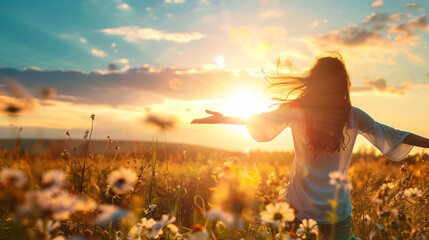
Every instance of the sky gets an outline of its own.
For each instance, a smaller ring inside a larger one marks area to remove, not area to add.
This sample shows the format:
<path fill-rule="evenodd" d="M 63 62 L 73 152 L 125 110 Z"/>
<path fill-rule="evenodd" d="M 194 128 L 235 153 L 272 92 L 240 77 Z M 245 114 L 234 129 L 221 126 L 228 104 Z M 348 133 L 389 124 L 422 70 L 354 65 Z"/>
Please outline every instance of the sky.
<path fill-rule="evenodd" d="M 293 146 L 290 130 L 286 130 L 272 142 L 256 143 L 243 126 L 207 125 L 190 125 L 192 119 L 206 116 L 204 110 L 209 109 L 231 115 L 241 116 L 269 110 L 270 99 L 276 95 L 266 90 L 268 83 L 261 73 L 275 70 L 278 58 L 283 63 L 290 63 L 290 68 L 281 69 L 298 73 L 306 70 L 320 54 L 335 50 L 342 55 L 352 80 L 351 99 L 353 105 L 362 109 L 377 121 L 398 129 L 429 137 L 429 48 L 428 0 L 410 1 L 364 1 L 328 0 L 324 1 L 296 0 L 118 0 L 32 1 L 32 0 L 3 1 L 0 10 L 0 84 L 0 133 L 3 138 L 16 137 L 21 126 L 20 136 L 28 138 L 66 138 L 65 132 L 69 130 L 74 138 L 81 138 L 91 126 L 91 114 L 95 115 L 93 137 L 101 140 L 109 136 L 116 140 L 144 140 L 165 139 L 169 142 L 180 142 L 243 151 L 256 149 L 269 150 L 291 150 Z M 166 131 L 149 124 L 147 119 L 169 126 Z M 368 143 L 361 137 L 357 145 Z"/>

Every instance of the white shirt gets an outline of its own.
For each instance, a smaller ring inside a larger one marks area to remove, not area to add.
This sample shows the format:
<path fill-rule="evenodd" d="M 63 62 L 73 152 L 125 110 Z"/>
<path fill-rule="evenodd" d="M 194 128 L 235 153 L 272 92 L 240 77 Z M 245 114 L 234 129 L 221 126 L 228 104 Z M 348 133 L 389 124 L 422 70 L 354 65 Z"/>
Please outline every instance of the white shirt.
<path fill-rule="evenodd" d="M 400 160 L 406 156 L 412 148 L 412 146 L 401 142 L 411 133 L 398 130 L 375 121 L 361 109 L 352 106 L 350 116 L 349 125 L 346 131 L 345 140 L 347 148 L 333 153 L 326 151 L 314 156 L 307 142 L 302 110 L 289 104 L 284 104 L 276 110 L 251 116 L 246 124 L 249 132 L 254 139 L 261 142 L 270 141 L 287 127 L 291 127 L 295 151 L 295 155 L 292 165 L 289 182 L 280 192 L 279 198 L 288 201 L 300 210 L 295 216 L 300 220 L 311 218 L 322 224 L 329 223 L 327 212 L 333 210 L 327 200 L 334 199 L 335 186 L 329 184 L 329 172 L 339 171 L 347 176 L 350 160 L 357 135 L 361 134 L 389 158 L 393 160 Z M 350 200 L 350 192 L 341 188 L 338 193 L 337 201 L 339 205 L 336 211 L 339 221 L 348 217 L 352 211 L 352 206 Z"/>

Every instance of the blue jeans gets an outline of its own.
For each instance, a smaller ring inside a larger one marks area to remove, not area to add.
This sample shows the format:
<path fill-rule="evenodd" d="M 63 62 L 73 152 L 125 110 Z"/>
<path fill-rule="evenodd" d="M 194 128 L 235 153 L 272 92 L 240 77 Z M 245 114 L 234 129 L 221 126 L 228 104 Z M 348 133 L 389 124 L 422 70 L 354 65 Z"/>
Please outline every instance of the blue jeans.
<path fill-rule="evenodd" d="M 333 238 L 335 240 L 348 240 L 350 236 L 351 226 L 351 219 L 352 221 L 351 215 L 345 219 L 341 221 L 336 223 L 333 228 L 331 224 L 318 224 L 319 228 L 319 233 L 322 233 L 325 239 L 330 239 L 331 234 L 331 230 L 332 228 L 334 229 Z M 294 222 L 295 226 L 295 230 L 298 228 L 301 221 L 296 218 L 295 218 Z"/>

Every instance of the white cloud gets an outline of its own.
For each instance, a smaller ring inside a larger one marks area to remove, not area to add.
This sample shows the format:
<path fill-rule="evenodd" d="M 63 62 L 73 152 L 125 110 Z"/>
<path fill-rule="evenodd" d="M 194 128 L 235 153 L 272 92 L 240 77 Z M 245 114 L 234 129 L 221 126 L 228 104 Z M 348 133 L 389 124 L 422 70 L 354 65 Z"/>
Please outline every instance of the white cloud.
<path fill-rule="evenodd" d="M 273 9 L 269 9 L 263 12 L 259 13 L 259 18 L 264 19 L 281 18 L 282 16 L 282 12 L 278 10 Z"/>
<path fill-rule="evenodd" d="M 186 1 L 184 0 L 166 0 L 163 2 L 168 3 L 183 3 Z"/>
<path fill-rule="evenodd" d="M 319 22 L 316 20 L 317 21 L 313 21 L 310 25 L 311 28 L 317 28 L 315 27 L 319 26 Z"/>
<path fill-rule="evenodd" d="M 104 51 L 95 49 L 92 49 L 91 52 L 91 54 L 97 57 L 106 57 L 107 55 Z"/>
<path fill-rule="evenodd" d="M 81 43 L 85 43 L 86 45 L 87 41 L 85 38 L 81 37 L 80 40 Z"/>
<path fill-rule="evenodd" d="M 151 40 L 155 40 L 159 41 L 161 40 L 172 41 L 182 43 L 186 43 L 194 40 L 198 40 L 206 37 L 207 36 L 198 32 L 184 33 L 166 33 L 160 30 L 149 28 L 140 28 L 136 26 L 132 26 L 128 27 L 110 28 L 100 30 L 109 35 L 118 35 L 123 36 L 126 41 L 137 41 L 138 39 Z"/>
<path fill-rule="evenodd" d="M 116 47 L 116 43 L 114 41 L 111 45 L 112 48 L 115 48 Z"/>
<path fill-rule="evenodd" d="M 129 62 L 129 60 L 125 58 L 123 58 L 116 61 L 119 63 L 128 64 Z"/>
<path fill-rule="evenodd" d="M 126 10 L 131 10 L 131 8 L 128 4 L 124 3 L 117 6 L 118 9 L 128 11 Z"/>
<path fill-rule="evenodd" d="M 373 8 L 378 7 L 382 7 L 383 5 L 383 1 L 378 0 L 374 2 L 373 1 L 372 7 L 375 7 Z"/>

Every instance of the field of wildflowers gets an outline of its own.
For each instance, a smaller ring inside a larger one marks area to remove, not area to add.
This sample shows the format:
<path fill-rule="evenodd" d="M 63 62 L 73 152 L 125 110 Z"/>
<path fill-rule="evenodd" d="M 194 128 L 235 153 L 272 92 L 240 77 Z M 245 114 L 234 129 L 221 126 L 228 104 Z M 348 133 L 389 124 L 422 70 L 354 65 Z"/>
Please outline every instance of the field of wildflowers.
<path fill-rule="evenodd" d="M 331 237 L 319 234 L 317 222 L 312 219 L 306 219 L 297 227 L 292 223 L 298 210 L 284 201 L 278 201 L 278 193 L 287 183 L 293 157 L 293 152 L 269 152 L 253 151 L 246 153 L 231 152 L 185 145 L 173 148 L 162 142 L 154 142 L 148 147 L 143 147 L 133 152 L 121 152 L 119 145 L 108 136 L 102 149 L 96 149 L 91 141 L 92 130 L 84 133 L 84 141 L 76 141 L 69 132 L 65 133 L 69 139 L 64 146 L 62 153 L 32 154 L 26 151 L 18 137 L 15 149 L 3 149 L 0 153 L 0 239 L 187 239 L 191 240 L 204 239 L 322 239 Z M 353 206 L 351 239 L 425 239 L 429 234 L 429 172 L 428 155 L 422 153 L 408 157 L 400 162 L 394 162 L 369 150 L 363 149 L 353 155 L 348 178 L 352 184 L 344 187 L 351 191 L 351 198 Z M 334 171 L 330 176 L 332 185 L 340 185 L 346 177 Z M 337 217 L 333 211 L 328 213 L 334 223 Z M 333 198 L 330 203 L 334 211 L 337 203 Z"/>

